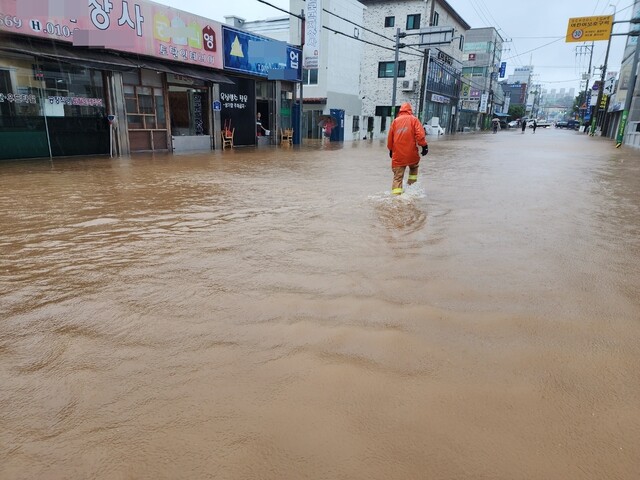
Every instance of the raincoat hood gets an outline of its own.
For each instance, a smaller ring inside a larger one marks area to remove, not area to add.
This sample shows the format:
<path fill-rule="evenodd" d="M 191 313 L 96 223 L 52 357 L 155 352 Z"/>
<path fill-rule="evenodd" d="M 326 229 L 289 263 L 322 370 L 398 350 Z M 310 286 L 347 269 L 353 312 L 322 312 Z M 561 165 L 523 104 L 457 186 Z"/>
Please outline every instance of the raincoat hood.
<path fill-rule="evenodd" d="M 401 106 L 399 110 L 399 114 L 406 114 L 413 115 L 411 104 L 407 102 L 404 102 Z"/>

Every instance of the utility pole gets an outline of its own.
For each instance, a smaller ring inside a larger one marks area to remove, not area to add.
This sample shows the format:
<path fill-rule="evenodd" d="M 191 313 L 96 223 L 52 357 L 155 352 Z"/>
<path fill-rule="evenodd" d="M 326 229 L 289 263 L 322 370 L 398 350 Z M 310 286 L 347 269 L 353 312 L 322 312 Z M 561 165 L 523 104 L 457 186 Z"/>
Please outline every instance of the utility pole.
<path fill-rule="evenodd" d="M 587 96 L 589 87 L 589 83 L 591 75 L 592 60 L 593 52 L 594 42 L 592 41 L 591 45 L 586 45 L 581 48 L 589 51 L 589 64 L 585 79 L 586 85 L 585 83 L 584 101 L 585 107 L 584 112 L 582 116 L 582 124 L 584 124 L 587 111 L 588 107 L 587 102 Z"/>
<path fill-rule="evenodd" d="M 488 119 L 492 119 L 494 115 L 494 109 L 495 111 L 494 102 L 494 96 L 493 83 L 494 77 L 497 73 L 495 70 L 495 59 L 496 55 L 497 43 L 496 38 L 494 38 L 492 44 L 493 42 L 493 50 L 491 66 L 491 70 L 489 73 L 489 103 L 488 108 L 489 114 Z M 484 123 L 487 124 L 486 120 Z"/>
<path fill-rule="evenodd" d="M 397 89 L 398 68 L 399 62 L 399 52 L 400 44 L 399 42 L 401 33 L 400 28 L 397 28 L 395 39 L 395 46 L 394 67 L 394 71 L 392 95 L 392 115 L 395 116 L 396 99 Z"/>
<path fill-rule="evenodd" d="M 405 47 L 405 44 L 400 43 L 400 38 L 406 37 L 406 32 L 401 32 L 400 28 L 397 28 L 395 37 L 394 72 L 393 80 L 392 103 L 392 116 L 395 116 L 397 89 L 398 70 L 399 62 L 399 49 Z"/>
<path fill-rule="evenodd" d="M 602 99 L 604 92 L 604 88 L 607 66 L 613 32 L 613 30 L 609 36 L 603 65 L 601 67 L 601 78 L 596 105 L 596 121 L 591 121 L 590 136 L 594 136 L 595 132 L 597 126 L 602 126 L 606 110 L 602 107 L 602 115 L 600 111 Z M 614 12 L 612 24 L 612 30 L 615 23 L 616 5 L 609 5 L 614 7 Z"/>

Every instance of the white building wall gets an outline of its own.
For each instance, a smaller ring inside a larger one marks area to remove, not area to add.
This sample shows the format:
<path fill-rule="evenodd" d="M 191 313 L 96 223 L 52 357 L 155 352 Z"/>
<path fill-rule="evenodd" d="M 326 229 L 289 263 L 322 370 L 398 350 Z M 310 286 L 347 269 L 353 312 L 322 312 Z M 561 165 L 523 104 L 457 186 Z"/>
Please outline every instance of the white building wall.
<path fill-rule="evenodd" d="M 360 90 L 360 65 L 365 45 L 357 39 L 362 34 L 361 29 L 329 13 L 323 12 L 323 22 L 327 27 L 354 37 L 353 39 L 340 34 L 324 29 L 323 36 L 323 45 L 326 45 L 327 53 L 324 57 L 327 61 L 326 66 L 326 84 L 328 100 L 327 106 L 331 109 L 332 93 L 352 96 L 347 100 L 354 103 L 345 108 L 346 113 L 350 115 L 360 115 L 361 111 Z M 363 25 L 364 6 L 356 0 L 323 0 L 326 9 L 359 25 Z"/>
<path fill-rule="evenodd" d="M 433 47 L 443 51 L 454 59 L 454 66 L 459 69 L 461 69 L 465 58 L 463 49 L 460 49 L 460 35 L 465 36 L 465 42 L 468 30 L 462 25 L 436 0 L 435 12 L 439 14 L 439 27 L 450 26 L 455 29 L 453 41 L 448 45 Z"/>
<path fill-rule="evenodd" d="M 378 70 L 379 62 L 388 61 L 394 61 L 394 52 L 395 42 L 393 38 L 398 28 L 405 31 L 407 15 L 421 14 L 421 27 L 428 25 L 429 17 L 428 3 L 421 0 L 400 1 L 368 4 L 364 14 L 364 26 L 391 39 L 386 40 L 370 32 L 364 32 L 362 38 L 372 43 L 380 45 L 389 49 L 368 45 L 364 51 L 361 67 L 361 91 L 363 99 L 363 116 L 375 116 L 375 106 L 390 106 L 392 102 L 393 88 L 393 78 L 378 78 Z M 419 99 L 419 88 L 414 92 L 403 92 L 400 87 L 403 80 L 419 80 L 422 68 L 423 58 L 418 51 L 404 49 L 400 49 L 399 60 L 406 60 L 405 77 L 398 77 L 398 87 L 396 91 L 396 105 L 406 102 L 410 103 L 417 112 Z M 395 27 L 384 27 L 386 16 L 395 16 Z M 419 37 L 408 37 L 402 41 L 408 43 L 416 43 Z M 406 55 L 406 51 L 419 55 Z"/>
<path fill-rule="evenodd" d="M 363 97 L 363 115 L 374 116 L 376 106 L 390 106 L 392 102 L 393 88 L 393 78 L 378 78 L 378 65 L 380 61 L 394 61 L 394 36 L 398 28 L 406 33 L 417 33 L 417 30 L 406 30 L 407 15 L 421 14 L 421 28 L 428 28 L 431 18 L 432 0 L 390 0 L 375 2 L 365 2 L 364 24 L 367 28 L 380 33 L 391 40 L 386 40 L 369 32 L 363 37 L 368 41 L 393 49 L 391 50 L 367 45 L 364 51 L 361 70 L 361 92 Z M 400 105 L 404 102 L 409 102 L 417 115 L 419 111 L 420 92 L 425 88 L 423 76 L 424 48 L 416 47 L 417 50 L 406 47 L 400 50 L 399 60 L 406 60 L 405 76 L 398 78 L 396 93 L 396 106 Z M 438 27 L 454 27 L 454 39 L 450 44 L 438 46 L 429 46 L 432 57 L 440 50 L 453 58 L 455 68 L 461 71 L 464 54 L 460 46 L 460 36 L 466 33 L 468 25 L 462 25 L 439 1 L 435 0 L 434 10 L 439 16 Z M 413 80 L 417 86 L 415 92 L 404 92 L 401 87 L 403 80 Z M 419 35 L 411 35 L 401 39 L 401 43 L 412 44 L 420 43 Z M 384 27 L 386 16 L 395 16 L 395 27 Z M 375 132 L 378 136 L 382 121 L 377 119 Z M 390 119 L 386 120 L 386 129 L 390 124 Z M 414 53 L 420 56 L 409 55 Z"/>
<path fill-rule="evenodd" d="M 353 24 L 337 17 L 341 17 L 362 26 L 364 6 L 356 0 L 321 0 L 321 9 L 328 10 L 336 15 L 331 14 L 321 10 L 320 18 L 321 24 L 344 35 L 322 28 L 319 58 L 318 85 L 304 85 L 304 98 L 327 98 L 326 105 L 315 105 L 313 109 L 322 109 L 324 114 L 329 114 L 332 108 L 345 110 L 344 141 L 358 139 L 359 133 L 352 133 L 352 116 L 360 116 L 362 108 L 360 93 L 360 66 L 364 49 L 364 43 L 346 36 L 354 37 L 362 34 Z M 290 42 L 300 43 L 300 22 L 296 20 L 292 24 Z M 304 0 L 290 0 L 290 11 L 299 12 L 307 6 Z M 306 105 L 305 110 L 312 107 Z"/>

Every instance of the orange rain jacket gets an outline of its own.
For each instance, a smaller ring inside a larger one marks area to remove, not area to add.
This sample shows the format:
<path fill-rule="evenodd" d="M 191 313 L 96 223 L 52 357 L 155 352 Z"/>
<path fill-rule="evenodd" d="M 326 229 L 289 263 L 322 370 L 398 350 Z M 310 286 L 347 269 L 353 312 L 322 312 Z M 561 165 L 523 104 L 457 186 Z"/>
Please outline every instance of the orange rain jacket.
<path fill-rule="evenodd" d="M 387 147 L 392 153 L 392 168 L 418 164 L 420 159 L 419 153 L 416 145 L 425 146 L 427 145 L 424 129 L 419 120 L 413 114 L 411 106 L 407 101 L 401 105 L 397 118 L 392 122 L 388 136 L 387 143 Z"/>

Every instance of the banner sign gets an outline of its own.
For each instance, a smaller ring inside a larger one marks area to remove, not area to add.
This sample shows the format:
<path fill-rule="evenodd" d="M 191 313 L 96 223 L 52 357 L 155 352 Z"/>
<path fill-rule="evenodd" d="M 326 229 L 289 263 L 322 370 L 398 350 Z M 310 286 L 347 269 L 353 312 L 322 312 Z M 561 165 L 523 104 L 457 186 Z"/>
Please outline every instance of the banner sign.
<path fill-rule="evenodd" d="M 294 81 L 302 81 L 302 53 L 300 49 L 291 46 L 283 42 L 234 29 L 226 26 L 222 26 L 224 68 L 267 78 Z"/>
<path fill-rule="evenodd" d="M 506 62 L 501 62 L 499 70 L 499 76 L 500 78 L 504 78 L 505 77 L 506 69 Z"/>
<path fill-rule="evenodd" d="M 477 112 L 479 108 L 479 102 L 474 100 L 462 100 L 461 105 L 461 109 L 464 110 L 469 111 L 473 111 Z"/>
<path fill-rule="evenodd" d="M 314 69 L 319 67 L 319 56 L 321 40 L 322 26 L 322 0 L 306 0 L 305 25 L 305 32 L 303 52 L 304 61 L 303 66 L 306 69 Z"/>
<path fill-rule="evenodd" d="M 616 80 L 617 72 L 607 72 L 603 92 L 604 94 L 609 95 L 613 94 Z"/>
<path fill-rule="evenodd" d="M 609 40 L 611 34 L 613 22 L 613 15 L 608 16 L 602 16 L 582 17 L 570 18 L 566 35 L 566 42 L 583 42 L 590 41 Z"/>
<path fill-rule="evenodd" d="M 190 64 L 222 69 L 223 63 L 218 44 L 221 34 L 221 23 L 145 0 L 0 0 L 0 31 L 66 42 L 83 47 L 98 47 L 118 51 L 143 55 Z"/>
<path fill-rule="evenodd" d="M 487 113 L 488 93 L 483 93 L 481 97 L 479 109 L 479 113 Z"/>
<path fill-rule="evenodd" d="M 431 96 L 431 100 L 434 102 L 438 103 L 449 104 L 450 102 L 450 98 L 448 97 L 436 94 L 432 94 Z"/>

